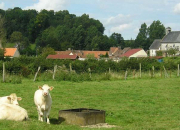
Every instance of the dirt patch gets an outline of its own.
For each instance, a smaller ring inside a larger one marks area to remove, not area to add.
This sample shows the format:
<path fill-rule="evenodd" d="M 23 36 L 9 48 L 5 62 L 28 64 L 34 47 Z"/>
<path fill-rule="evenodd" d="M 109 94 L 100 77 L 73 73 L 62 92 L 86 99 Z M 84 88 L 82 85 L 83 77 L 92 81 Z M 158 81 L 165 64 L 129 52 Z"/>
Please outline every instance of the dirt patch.
<path fill-rule="evenodd" d="M 98 123 L 100 124 L 92 125 L 82 126 L 82 127 L 95 128 L 109 128 L 118 127 L 114 125 L 110 125 L 106 123 Z"/>

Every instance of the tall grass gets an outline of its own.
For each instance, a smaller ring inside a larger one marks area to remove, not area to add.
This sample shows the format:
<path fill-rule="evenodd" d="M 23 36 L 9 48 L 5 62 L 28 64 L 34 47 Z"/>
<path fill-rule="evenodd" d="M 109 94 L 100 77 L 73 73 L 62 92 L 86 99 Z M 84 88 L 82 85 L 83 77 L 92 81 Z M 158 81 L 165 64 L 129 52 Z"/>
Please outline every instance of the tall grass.
<path fill-rule="evenodd" d="M 102 110 L 106 110 L 106 123 L 118 126 L 110 129 L 133 129 L 137 130 L 144 129 L 180 129 L 180 84 L 180 78 L 174 77 L 170 78 L 159 78 L 137 79 L 118 80 L 98 81 L 71 82 L 67 81 L 51 81 L 53 80 L 41 81 L 39 80 L 35 82 L 29 79 L 22 79 L 22 84 L 1 83 L 0 88 L 0 96 L 8 95 L 11 93 L 15 93 L 24 100 L 18 102 L 21 106 L 27 110 L 31 121 L 24 122 L 6 121 L 0 121 L 0 129 L 17 130 L 31 129 L 35 130 L 56 129 L 70 130 L 91 129 L 78 126 L 67 124 L 64 122 L 58 122 L 58 114 L 59 110 L 79 108 L 90 108 Z M 37 113 L 36 108 L 33 101 L 33 96 L 38 87 L 43 84 L 47 84 L 55 88 L 51 91 L 51 95 L 53 100 L 52 109 L 50 115 L 50 119 L 51 123 L 52 124 L 48 125 L 37 120 Z"/>

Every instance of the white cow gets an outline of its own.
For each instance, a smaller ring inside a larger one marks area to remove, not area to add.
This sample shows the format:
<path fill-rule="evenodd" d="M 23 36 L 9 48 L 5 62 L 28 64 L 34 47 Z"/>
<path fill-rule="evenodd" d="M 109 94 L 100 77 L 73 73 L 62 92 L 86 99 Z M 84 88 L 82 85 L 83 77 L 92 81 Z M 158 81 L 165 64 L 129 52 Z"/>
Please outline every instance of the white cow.
<path fill-rule="evenodd" d="M 15 93 L 13 93 L 8 96 L 0 97 L 0 103 L 7 103 L 15 105 L 19 105 L 18 101 L 22 100 L 22 98 L 21 97 L 17 97 Z"/>
<path fill-rule="evenodd" d="M 1 103 L 0 106 L 0 120 L 10 120 L 19 121 L 28 120 L 28 116 L 27 111 L 23 108 L 17 105 L 10 104 L 6 103 Z"/>
<path fill-rule="evenodd" d="M 38 114 L 38 120 L 42 121 L 42 122 L 47 120 L 47 124 L 50 124 L 49 117 L 50 111 L 51 109 L 52 99 L 50 94 L 49 91 L 53 90 L 53 87 L 50 87 L 46 84 L 45 84 L 41 87 L 40 85 L 39 87 L 38 91 L 37 89 L 34 95 L 34 102 L 37 108 Z"/>

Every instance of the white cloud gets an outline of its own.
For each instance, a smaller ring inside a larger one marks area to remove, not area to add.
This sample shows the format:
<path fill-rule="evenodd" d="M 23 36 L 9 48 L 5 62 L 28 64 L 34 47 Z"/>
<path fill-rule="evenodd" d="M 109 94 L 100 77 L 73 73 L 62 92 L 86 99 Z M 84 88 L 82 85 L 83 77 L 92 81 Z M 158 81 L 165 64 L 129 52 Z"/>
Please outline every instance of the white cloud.
<path fill-rule="evenodd" d="M 180 14 L 180 4 L 179 2 L 176 6 L 175 4 L 174 11 L 175 13 Z"/>
<path fill-rule="evenodd" d="M 131 26 L 131 24 L 124 24 L 114 27 L 113 26 L 110 30 L 111 33 L 115 32 L 119 33 L 125 30 L 130 28 Z"/>
<path fill-rule="evenodd" d="M 0 4 L 0 9 L 4 9 L 4 2 L 3 2 L 1 3 Z"/>
<path fill-rule="evenodd" d="M 117 16 L 108 18 L 106 22 L 105 21 L 105 25 L 110 26 L 116 26 L 122 24 L 128 23 L 132 21 L 131 18 L 131 16 L 130 15 L 126 15 L 118 14 Z"/>
<path fill-rule="evenodd" d="M 38 11 L 43 10 L 41 9 L 52 10 L 56 11 L 63 10 L 64 9 L 69 0 L 39 0 L 39 2 L 34 4 L 33 6 L 29 6 L 24 9 L 36 9 Z"/>

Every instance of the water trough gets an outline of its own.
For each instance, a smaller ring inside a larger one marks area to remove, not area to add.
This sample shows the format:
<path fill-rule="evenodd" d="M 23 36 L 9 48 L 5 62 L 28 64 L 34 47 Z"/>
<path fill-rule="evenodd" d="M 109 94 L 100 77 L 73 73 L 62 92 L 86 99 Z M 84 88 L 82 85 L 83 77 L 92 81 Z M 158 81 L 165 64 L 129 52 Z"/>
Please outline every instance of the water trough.
<path fill-rule="evenodd" d="M 69 124 L 84 126 L 88 125 L 92 125 L 100 123 L 105 123 L 105 111 L 103 110 L 92 109 L 82 108 L 76 108 L 78 109 L 74 109 L 60 110 L 59 113 L 59 121 L 62 122 L 64 121 Z"/>

